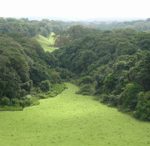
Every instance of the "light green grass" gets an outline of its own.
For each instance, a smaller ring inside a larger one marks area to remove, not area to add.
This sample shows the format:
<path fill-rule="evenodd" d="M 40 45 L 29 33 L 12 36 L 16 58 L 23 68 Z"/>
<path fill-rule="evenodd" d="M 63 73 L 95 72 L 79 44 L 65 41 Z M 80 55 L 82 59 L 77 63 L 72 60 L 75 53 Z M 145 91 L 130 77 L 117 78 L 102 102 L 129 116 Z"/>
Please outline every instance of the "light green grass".
<path fill-rule="evenodd" d="M 119 112 L 115 109 L 104 105 L 94 100 L 92 96 L 85 96 L 74 94 L 78 89 L 77 87 L 71 84 L 67 84 L 68 88 L 55 98 L 40 100 L 40 105 L 27 108 L 24 109 L 24 111 L 8 112 L 0 112 L 0 146 L 150 146 L 150 123 L 142 122 L 138 121 L 131 117 L 125 114 Z"/>
<path fill-rule="evenodd" d="M 36 36 L 36 39 L 44 50 L 49 52 L 53 52 L 55 50 L 59 48 L 55 47 L 54 48 L 56 37 L 54 33 L 52 33 L 47 37 L 45 37 L 41 35 Z"/>

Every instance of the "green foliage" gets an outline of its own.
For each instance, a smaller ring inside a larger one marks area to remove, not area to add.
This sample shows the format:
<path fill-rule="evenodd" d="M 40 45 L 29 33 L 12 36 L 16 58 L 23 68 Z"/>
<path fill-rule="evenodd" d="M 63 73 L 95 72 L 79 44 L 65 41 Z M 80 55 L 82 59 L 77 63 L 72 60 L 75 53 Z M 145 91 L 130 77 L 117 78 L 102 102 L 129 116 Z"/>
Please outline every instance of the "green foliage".
<path fill-rule="evenodd" d="M 140 33 L 140 35 L 138 35 L 138 43 L 139 47 L 143 50 L 150 50 L 150 34 L 148 33 Z"/>
<path fill-rule="evenodd" d="M 20 102 L 18 98 L 13 98 L 11 101 L 11 105 L 18 106 L 20 105 Z"/>
<path fill-rule="evenodd" d="M 8 98 L 20 97 L 24 90 L 28 91 L 26 92 L 30 91 L 31 86 L 30 83 L 27 87 L 27 81 L 28 83 L 30 82 L 29 71 L 29 66 L 27 57 L 23 50 L 22 46 L 17 42 L 10 38 L 5 36 L 6 37 L 0 37 L 0 47 L 1 45 L 0 52 L 1 61 L 0 64 L 0 97 L 5 96 L 10 97 Z"/>
<path fill-rule="evenodd" d="M 77 92 L 78 94 L 89 95 L 94 95 L 95 91 L 94 85 L 92 84 L 84 84 L 80 86 L 80 90 Z"/>
<path fill-rule="evenodd" d="M 135 117 L 136 117 L 142 120 L 146 120 L 150 121 L 150 91 L 146 92 L 140 92 L 138 96 L 138 103 L 137 104 L 135 114 L 134 112 Z"/>
<path fill-rule="evenodd" d="M 80 86 L 82 84 L 92 84 L 93 82 L 93 80 L 91 76 L 85 76 L 81 78 L 79 82 Z"/>
<path fill-rule="evenodd" d="M 103 103 L 105 103 L 112 106 L 118 106 L 118 105 L 120 98 L 118 95 L 108 94 L 101 94 L 100 97 L 100 101 Z"/>
<path fill-rule="evenodd" d="M 131 68 L 129 75 L 132 80 L 138 83 L 143 86 L 146 91 L 150 90 L 150 52 L 145 52 L 142 58 L 135 66 L 136 67 Z"/>
<path fill-rule="evenodd" d="M 0 99 L 0 104 L 4 106 L 5 105 L 10 105 L 10 99 L 8 97 L 4 97 Z"/>
<path fill-rule="evenodd" d="M 38 34 L 42 35 L 46 37 L 52 32 L 58 33 L 65 29 L 69 26 L 69 23 L 67 23 L 60 21 L 56 21 L 44 19 L 41 21 L 36 20 L 32 21 L 31 21 L 27 19 L 22 19 L 6 18 L 0 18 L 0 33 L 5 33 L 10 34 L 19 32 L 19 33 L 24 35 L 26 36 L 33 37 L 37 35 Z"/>
<path fill-rule="evenodd" d="M 95 31 L 95 29 L 86 28 L 81 26 L 73 26 L 62 34 L 62 38 L 67 37 L 69 43 L 64 43 L 62 48 L 53 52 L 53 54 L 58 62 L 57 65 L 61 68 L 68 70 L 74 73 L 74 79 L 76 79 L 80 87 L 79 93 L 89 95 L 95 94 L 99 97 L 101 101 L 107 104 L 115 106 L 125 111 L 135 112 L 138 101 L 138 93 L 141 91 L 150 91 L 150 61 L 149 42 L 149 38 L 150 34 L 148 32 L 144 32 L 140 33 L 134 30 L 128 29 L 124 29 L 108 31 Z"/>
<path fill-rule="evenodd" d="M 51 87 L 51 90 L 47 92 L 43 92 L 36 95 L 41 99 L 43 99 L 51 97 L 55 97 L 56 96 L 66 89 L 66 85 L 63 83 L 59 84 L 61 83 L 57 84 L 53 84 Z"/>
<path fill-rule="evenodd" d="M 51 88 L 51 86 L 49 80 L 45 80 L 41 82 L 40 84 L 40 88 L 42 91 L 46 91 L 45 92 L 50 90 Z"/>
<path fill-rule="evenodd" d="M 48 79 L 50 79 L 50 76 L 47 68 L 41 64 L 37 63 L 36 63 L 32 65 L 30 72 L 30 76 L 34 84 L 36 85 L 40 84 L 41 81 Z"/>
<path fill-rule="evenodd" d="M 66 89 L 66 85 L 63 83 L 59 84 L 55 84 L 52 86 L 52 90 L 50 92 L 46 93 L 48 97 L 53 97 L 59 94 Z"/>
<path fill-rule="evenodd" d="M 52 96 L 54 96 L 61 92 L 54 90 L 54 85 L 59 84 L 63 81 L 73 80 L 81 86 L 79 93 L 84 94 L 97 95 L 102 102 L 112 105 L 131 112 L 135 112 L 138 117 L 142 119 L 148 119 L 148 113 L 142 115 L 141 105 L 143 106 L 149 103 L 144 97 L 147 95 L 143 95 L 143 98 L 138 98 L 138 94 L 141 90 L 145 93 L 150 92 L 150 40 L 150 32 L 138 32 L 145 30 L 150 30 L 149 24 L 149 20 L 128 22 L 124 23 L 112 23 L 108 24 L 100 23 L 90 23 L 79 25 L 82 23 L 50 21 L 49 20 L 35 21 L 30 21 L 27 19 L 22 19 L 18 20 L 10 18 L 6 19 L 0 17 L 0 59 L 1 57 L 0 66 L 0 99 L 4 97 L 8 97 L 10 101 L 10 105 L 23 106 L 21 107 L 32 105 L 33 100 L 24 97 L 32 92 L 34 87 L 39 94 L 41 90 Z M 45 52 L 44 49 L 51 49 L 56 46 L 60 48 L 52 52 Z M 50 81 L 51 91 L 49 91 L 49 83 Z M 117 29 L 111 30 L 114 28 L 124 28 L 122 29 Z M 45 98 L 48 95 L 44 95 Z M 129 29 L 134 28 L 135 30 Z M 106 29 L 106 31 L 101 31 Z"/>
<path fill-rule="evenodd" d="M 23 99 L 20 99 L 28 94 L 30 94 L 33 87 L 37 87 L 38 88 L 40 86 L 42 90 L 47 91 L 49 90 L 48 84 L 46 84 L 45 80 L 50 80 L 51 83 L 60 83 L 61 81 L 59 74 L 55 69 L 51 69 L 48 64 L 47 61 L 48 57 L 47 55 L 40 46 L 34 39 L 27 38 L 19 34 L 16 35 L 12 34 L 10 36 L 6 35 L 0 35 L 0 56 L 1 60 L 0 65 L 0 99 L 4 97 L 8 97 L 10 100 L 10 106 L 19 106 L 23 107 L 27 106 L 32 105 L 33 101 L 28 99 L 21 100 Z M 2 104 L 0 105 L 4 105 L 3 99 L 2 100 Z M 8 103 L 5 104 L 8 105 Z"/>
<path fill-rule="evenodd" d="M 34 96 L 30 95 L 27 95 L 23 97 L 20 101 L 20 106 L 24 108 L 25 107 L 29 106 L 38 105 L 39 103 L 38 98 Z"/>
<path fill-rule="evenodd" d="M 110 92 L 115 88 L 116 80 L 117 82 L 117 77 L 113 74 L 108 74 L 105 79 L 104 82 L 104 84 L 106 92 Z"/>
<path fill-rule="evenodd" d="M 135 83 L 131 83 L 127 84 L 124 90 L 121 94 L 120 100 L 120 104 L 123 108 L 124 109 L 135 110 L 138 100 L 138 94 L 141 90 L 142 92 L 142 87 L 139 85 Z"/>

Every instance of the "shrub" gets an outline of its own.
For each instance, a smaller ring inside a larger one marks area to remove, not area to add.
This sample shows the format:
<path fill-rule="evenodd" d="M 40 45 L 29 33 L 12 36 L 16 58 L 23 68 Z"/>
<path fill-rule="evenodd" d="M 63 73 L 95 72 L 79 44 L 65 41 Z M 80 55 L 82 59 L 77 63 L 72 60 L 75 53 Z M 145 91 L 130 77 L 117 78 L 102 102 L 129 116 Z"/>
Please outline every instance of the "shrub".
<path fill-rule="evenodd" d="M 100 97 L 100 101 L 104 103 L 108 103 L 109 99 L 108 100 L 108 95 L 106 94 L 101 94 Z"/>
<path fill-rule="evenodd" d="M 84 76 L 86 77 L 82 77 L 80 80 L 80 84 L 79 82 L 80 86 L 82 84 L 90 84 L 94 81 L 93 80 L 91 76 Z"/>
<path fill-rule="evenodd" d="M 119 96 L 111 94 L 101 94 L 100 97 L 100 101 L 104 103 L 106 103 L 113 106 L 117 106 L 118 105 L 119 97 Z"/>
<path fill-rule="evenodd" d="M 4 106 L 5 105 L 10 105 L 10 99 L 8 97 L 4 97 L 0 100 L 0 104 Z"/>
<path fill-rule="evenodd" d="M 40 89 L 45 92 L 50 90 L 51 87 L 50 84 L 49 80 L 44 80 L 46 81 L 42 81 L 40 84 Z"/>
<path fill-rule="evenodd" d="M 140 92 L 138 96 L 138 102 L 136 107 L 136 111 L 134 115 L 136 115 L 134 116 L 142 120 L 146 120 L 150 121 L 150 91 L 149 91 L 147 92 L 143 93 L 145 92 Z"/>
<path fill-rule="evenodd" d="M 20 106 L 25 107 L 34 105 L 38 105 L 39 103 L 38 98 L 35 97 L 30 95 L 25 96 L 21 101 L 20 99 Z"/>
<path fill-rule="evenodd" d="M 142 91 L 142 87 L 139 85 L 135 83 L 131 83 L 127 84 L 123 92 L 121 93 L 120 98 L 120 102 L 122 109 L 135 110 L 135 108 L 137 104 L 138 93 L 141 91 Z"/>
<path fill-rule="evenodd" d="M 106 76 L 105 81 L 104 79 L 105 92 L 110 93 L 108 92 L 112 92 L 115 88 L 117 80 L 117 76 L 116 78 L 115 74 L 108 74 L 110 75 Z"/>
<path fill-rule="evenodd" d="M 20 103 L 19 99 L 15 98 L 14 97 L 11 101 L 11 104 L 17 106 L 21 105 L 20 104 Z"/>
<path fill-rule="evenodd" d="M 79 91 L 77 93 L 79 94 L 88 95 L 92 95 L 96 92 L 95 91 L 94 85 L 89 84 L 85 84 L 81 86 Z"/>

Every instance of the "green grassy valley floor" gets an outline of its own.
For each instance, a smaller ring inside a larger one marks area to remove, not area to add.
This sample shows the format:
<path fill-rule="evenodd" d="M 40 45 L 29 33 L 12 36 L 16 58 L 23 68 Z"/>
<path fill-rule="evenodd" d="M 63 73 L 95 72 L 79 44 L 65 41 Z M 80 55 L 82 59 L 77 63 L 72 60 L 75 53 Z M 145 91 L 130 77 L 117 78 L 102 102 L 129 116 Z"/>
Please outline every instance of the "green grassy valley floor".
<path fill-rule="evenodd" d="M 78 89 L 77 87 L 71 84 L 67 84 L 68 88 L 55 98 L 40 100 L 40 105 L 27 108 L 24 109 L 24 111 L 6 112 L 0 112 L 0 146 L 150 146 L 150 123 L 142 122 L 138 121 L 131 117 L 125 114 L 118 112 L 115 108 L 111 108 L 104 105 L 94 100 L 92 96 L 85 96 L 74 94 Z"/>
<path fill-rule="evenodd" d="M 52 52 L 57 49 L 59 48 L 55 47 L 54 48 L 56 38 L 54 33 L 52 33 L 47 37 L 45 37 L 41 35 L 36 36 L 36 39 L 44 50 L 47 52 Z"/>

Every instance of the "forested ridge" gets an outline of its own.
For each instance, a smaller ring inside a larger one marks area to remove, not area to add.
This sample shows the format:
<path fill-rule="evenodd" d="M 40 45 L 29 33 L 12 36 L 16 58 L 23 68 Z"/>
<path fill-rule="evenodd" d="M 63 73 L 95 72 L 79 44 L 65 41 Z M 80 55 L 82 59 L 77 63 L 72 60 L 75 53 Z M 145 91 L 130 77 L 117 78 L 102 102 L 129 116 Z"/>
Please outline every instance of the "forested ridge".
<path fill-rule="evenodd" d="M 1 98 L 0 103 L 2 106 L 15 106 L 17 109 L 20 108 L 31 105 L 38 104 L 38 98 L 46 98 L 43 96 L 41 97 L 40 93 L 42 92 L 46 92 L 50 91 L 51 96 L 58 94 L 54 91 L 53 93 L 53 88 L 58 88 L 58 92 L 62 91 L 61 87 L 55 87 L 59 85 L 56 84 L 61 84 L 61 81 L 60 76 L 58 71 L 49 65 L 49 61 L 51 57 L 51 53 L 45 53 L 44 51 L 35 39 L 29 38 L 20 34 L 14 34 L 4 34 L 0 35 L 0 100 Z M 6 107 L 6 109 L 9 108 L 10 107 Z M 63 86 L 62 86 L 63 89 L 65 87 Z"/>
<path fill-rule="evenodd" d="M 31 21 L 24 19 L 20 20 L 12 19 L 5 19 L 1 18 L 0 21 L 0 100 L 1 106 L 8 105 L 18 105 L 23 106 L 30 105 L 31 100 L 28 94 L 44 92 L 50 92 L 55 84 L 59 84 L 65 81 L 71 81 L 80 86 L 79 94 L 91 95 L 95 95 L 98 100 L 111 106 L 116 106 L 119 110 L 130 113 L 139 119 L 144 120 L 150 120 L 150 34 L 148 29 L 141 30 L 134 27 L 131 28 L 126 26 L 122 29 L 112 29 L 106 30 L 97 28 L 95 25 L 89 25 L 85 24 L 81 25 L 75 25 L 75 23 L 55 22 L 46 20 L 40 21 Z M 38 35 L 48 36 L 52 32 L 56 33 L 57 38 L 55 45 L 60 48 L 51 53 L 45 52 L 41 46 L 38 43 L 34 37 Z M 142 26 L 149 23 L 147 19 Z"/>
<path fill-rule="evenodd" d="M 57 59 L 58 57 L 60 67 L 65 68 L 72 72 L 75 76 L 76 83 L 81 87 L 79 93 L 89 95 L 96 95 L 100 101 L 109 105 L 114 106 L 123 111 L 132 113 L 136 117 L 145 120 L 150 120 L 150 56 L 150 33 L 146 32 L 139 32 L 135 30 L 128 29 L 122 30 L 105 31 L 101 31 L 89 30 L 78 26 L 73 28 L 75 29 L 72 32 L 72 27 L 68 33 L 69 39 L 71 43 L 70 44 L 66 43 L 62 48 L 54 52 Z M 82 36 L 80 38 L 80 35 L 76 36 L 80 28 Z"/>

